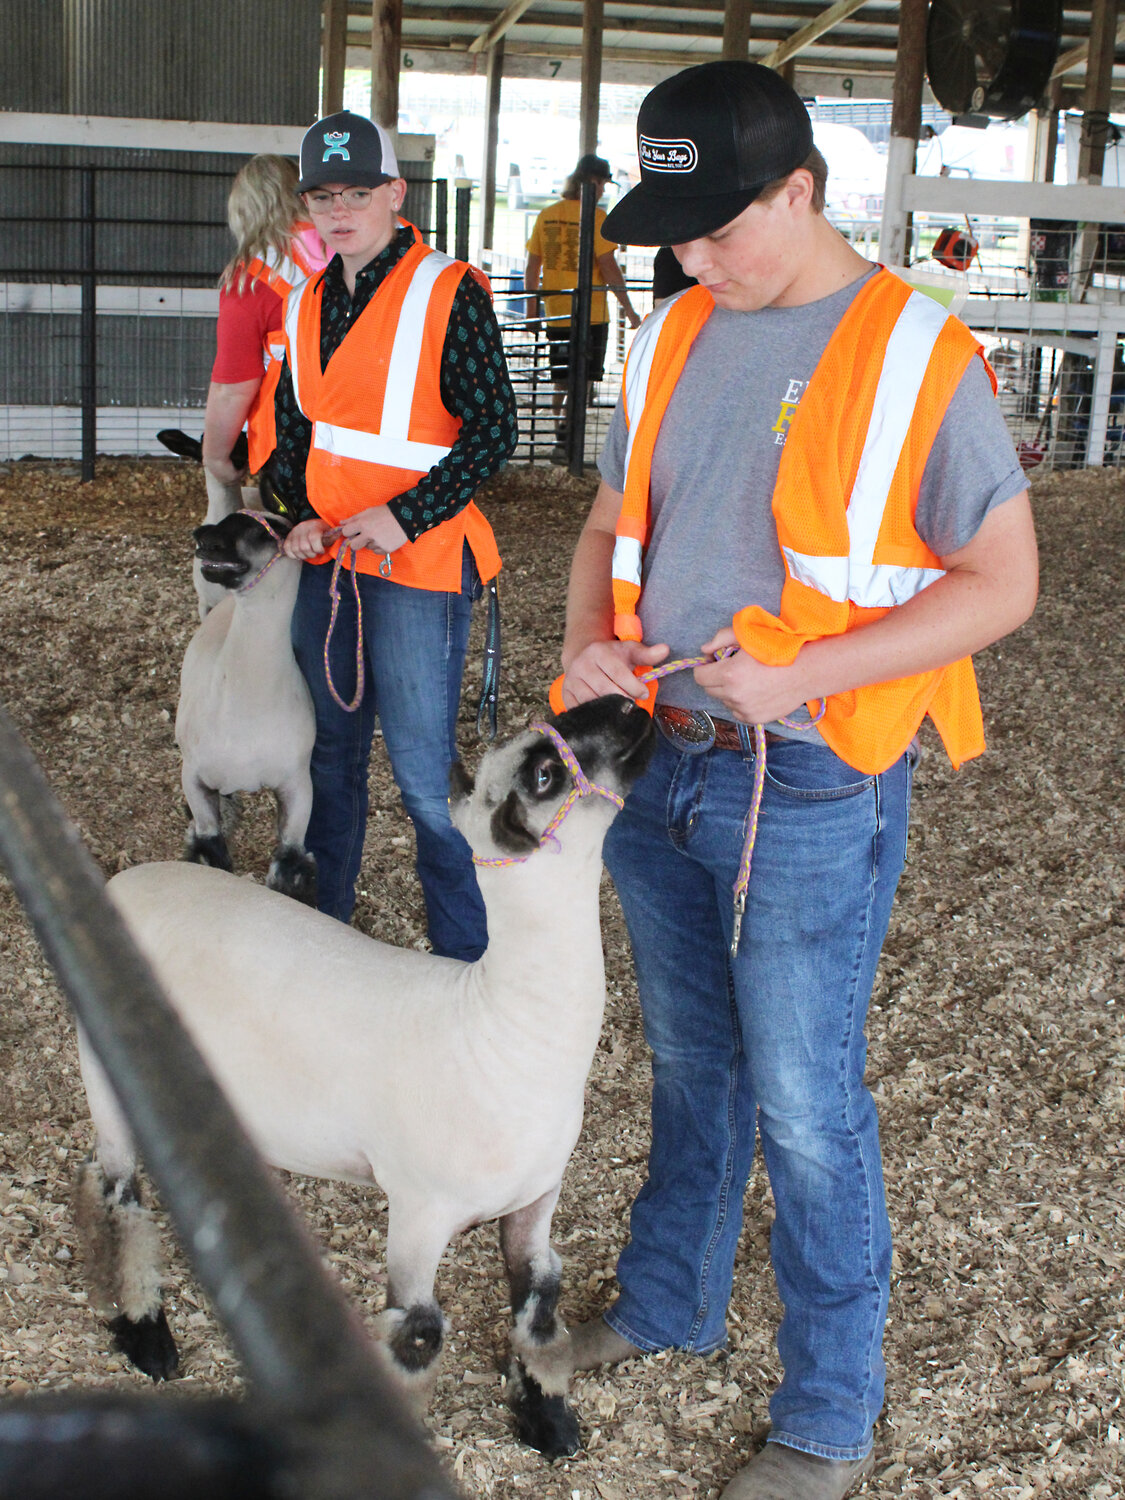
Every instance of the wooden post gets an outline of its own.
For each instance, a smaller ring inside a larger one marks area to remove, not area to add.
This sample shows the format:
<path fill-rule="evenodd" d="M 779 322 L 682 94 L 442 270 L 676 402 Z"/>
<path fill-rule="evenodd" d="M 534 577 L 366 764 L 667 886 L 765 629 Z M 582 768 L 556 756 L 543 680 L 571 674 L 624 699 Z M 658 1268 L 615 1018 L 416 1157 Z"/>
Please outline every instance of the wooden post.
<path fill-rule="evenodd" d="M 376 122 L 393 131 L 397 129 L 399 106 L 399 76 L 403 9 L 401 0 L 372 0 L 372 57 L 371 116 Z"/>
<path fill-rule="evenodd" d="M 490 269 L 494 233 L 497 178 L 497 157 L 501 92 L 504 56 L 504 41 L 502 37 L 488 49 L 486 83 L 486 104 L 481 191 L 480 222 L 476 262 L 486 270 Z"/>
<path fill-rule="evenodd" d="M 752 0 L 726 0 L 724 8 L 722 47 L 721 56 L 723 60 L 746 60 L 748 56 L 748 45 L 750 36 L 752 19 Z"/>
<path fill-rule="evenodd" d="M 324 116 L 339 112 L 343 107 L 345 70 L 346 63 L 348 0 L 324 0 L 322 40 L 323 92 L 320 113 Z"/>
<path fill-rule="evenodd" d="M 1091 30 L 1083 102 L 1083 119 L 1077 181 L 1095 183 L 1101 183 L 1108 130 L 1116 33 L 1117 0 L 1093 0 L 1091 11 Z"/>
<path fill-rule="evenodd" d="M 604 21 L 604 0 L 583 0 L 583 24 L 581 65 L 580 132 L 579 155 L 597 152 Z"/>
<path fill-rule="evenodd" d="M 884 264 L 902 266 L 907 265 L 910 248 L 910 217 L 903 203 L 903 181 L 914 174 L 918 135 L 920 130 L 922 92 L 925 69 L 925 40 L 927 0 L 901 0 L 898 43 L 893 88 L 891 131 L 887 159 L 887 175 L 880 235 L 879 259 Z"/>

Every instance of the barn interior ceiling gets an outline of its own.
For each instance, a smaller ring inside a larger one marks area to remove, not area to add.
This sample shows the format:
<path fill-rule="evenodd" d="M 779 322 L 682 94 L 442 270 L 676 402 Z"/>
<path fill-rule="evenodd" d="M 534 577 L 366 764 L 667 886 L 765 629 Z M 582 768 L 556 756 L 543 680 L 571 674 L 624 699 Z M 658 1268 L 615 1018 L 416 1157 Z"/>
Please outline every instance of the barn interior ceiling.
<path fill-rule="evenodd" d="M 489 44 L 499 36 L 504 40 L 504 71 L 507 76 L 577 78 L 581 64 L 583 0 L 481 0 L 470 5 L 461 0 L 404 0 L 402 27 L 403 67 L 424 71 L 484 73 Z M 899 4 L 886 0 L 840 0 L 827 7 L 819 0 L 754 0 L 749 7 L 749 58 L 776 67 L 793 59 L 796 86 L 804 93 L 871 98 L 890 98 L 898 37 Z M 680 68 L 715 59 L 721 55 L 725 7 L 721 0 L 604 0 L 602 81 L 647 85 Z M 1066 5 L 1057 75 L 1064 107 L 1080 105 L 1093 7 L 1105 0 L 1091 0 L 1091 5 Z M 373 9 L 369 0 L 350 0 L 347 21 L 347 67 L 369 67 Z M 1118 25 L 1113 87 L 1114 106 L 1125 106 L 1125 24 Z M 1013 8 L 1002 0 L 962 0 L 967 10 L 990 11 L 1001 29 Z"/>

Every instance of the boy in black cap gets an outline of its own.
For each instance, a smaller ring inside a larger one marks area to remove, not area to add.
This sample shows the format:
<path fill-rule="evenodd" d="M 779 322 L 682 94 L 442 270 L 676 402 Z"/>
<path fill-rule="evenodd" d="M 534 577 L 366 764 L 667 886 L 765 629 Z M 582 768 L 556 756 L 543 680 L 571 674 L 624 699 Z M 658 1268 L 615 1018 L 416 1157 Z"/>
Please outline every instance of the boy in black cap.
<path fill-rule="evenodd" d="M 567 385 L 572 293 L 577 286 L 581 190 L 584 182 L 594 182 L 599 198 L 613 175 L 608 161 L 594 154 L 582 155 L 563 187 L 561 199 L 541 210 L 528 241 L 524 285 L 528 292 L 544 291 L 557 440 L 552 459 L 565 463 L 566 426 L 562 416 Z M 593 286 L 609 288 L 618 300 L 630 327 L 637 328 L 640 320 L 632 305 L 614 254 L 616 246 L 600 233 L 606 212 L 598 207 L 595 212 L 594 265 Z M 587 390 L 603 376 L 609 324 L 605 293 L 595 291 L 592 301 L 587 356 Z M 536 299 L 529 298 L 528 315 L 535 316 Z"/>
<path fill-rule="evenodd" d="M 294 288 L 285 303 L 285 365 L 276 392 L 276 484 L 299 521 L 286 539 L 285 551 L 304 562 L 293 619 L 293 646 L 313 697 L 318 731 L 311 764 L 314 797 L 306 842 L 318 861 L 318 907 L 343 922 L 351 920 L 366 828 L 369 759 L 376 719 L 412 826 L 431 945 L 437 954 L 472 961 L 488 946 L 485 916 L 468 846 L 449 820 L 449 769 L 457 754 L 455 729 L 473 598 L 501 566 L 490 527 L 473 502 L 474 491 L 511 455 L 517 438 L 515 404 L 491 299 L 482 274 L 427 247 L 414 227 L 399 217 L 406 191 L 389 134 L 372 120 L 344 111 L 317 122 L 303 137 L 299 189 L 331 257 L 325 270 Z M 335 579 L 333 561 L 343 548 L 353 579 Z"/>
<path fill-rule="evenodd" d="M 607 217 L 605 233 L 636 244 L 671 244 L 684 272 L 698 280 L 647 318 L 630 349 L 623 392 L 600 462 L 602 483 L 573 559 L 560 696 L 566 706 L 612 691 L 645 697 L 637 675 L 666 660 L 706 663 L 662 678 L 654 711 L 662 733 L 652 764 L 611 829 L 604 850 L 630 930 L 654 1074 L 649 1176 L 634 1205 L 613 1307 L 573 1331 L 574 1366 L 584 1368 L 671 1346 L 703 1354 L 722 1346 L 746 1181 L 759 1138 L 776 1205 L 770 1255 L 784 1312 L 777 1338 L 784 1376 L 770 1403 L 770 1441 L 728 1485 L 723 1500 L 841 1500 L 871 1467 L 872 1429 L 883 1402 L 882 1340 L 892 1262 L 874 1103 L 864 1083 L 866 1009 L 904 855 L 916 732 L 928 712 L 956 765 L 985 748 L 970 654 L 1020 625 L 1033 608 L 1037 585 L 1035 543 L 1024 480 L 974 337 L 934 301 L 859 256 L 823 217 L 824 169 L 802 101 L 776 73 L 750 62 L 717 62 L 680 72 L 649 93 L 637 119 L 641 182 Z"/>

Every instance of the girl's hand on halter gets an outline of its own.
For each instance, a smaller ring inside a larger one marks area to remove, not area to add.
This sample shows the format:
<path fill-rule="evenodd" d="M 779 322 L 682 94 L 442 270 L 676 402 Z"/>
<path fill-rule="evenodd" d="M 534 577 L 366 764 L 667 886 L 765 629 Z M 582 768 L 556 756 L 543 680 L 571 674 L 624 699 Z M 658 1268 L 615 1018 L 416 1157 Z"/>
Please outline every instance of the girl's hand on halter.
<path fill-rule="evenodd" d="M 617 693 L 640 700 L 647 696 L 648 687 L 635 676 L 634 668 L 655 666 L 667 657 L 670 648 L 666 645 L 645 646 L 637 641 L 594 641 L 576 655 L 567 667 L 561 695 L 568 709 L 602 695 Z"/>
<path fill-rule="evenodd" d="M 694 676 L 699 686 L 729 709 L 734 719 L 748 724 L 766 724 L 791 714 L 815 694 L 806 692 L 800 680 L 799 657 L 789 666 L 765 666 L 740 647 L 733 628 L 727 627 L 720 630 L 700 648 L 702 654 L 709 656 L 733 647 L 733 654 L 695 668 Z"/>
<path fill-rule="evenodd" d="M 324 535 L 328 530 L 326 523 L 318 518 L 313 518 L 296 524 L 286 537 L 282 548 L 284 555 L 301 560 L 311 559 L 322 554 L 325 550 Z"/>
<path fill-rule="evenodd" d="M 359 512 L 341 523 L 341 533 L 346 543 L 356 550 L 366 547 L 381 554 L 392 553 L 405 544 L 409 538 L 391 511 L 384 505 L 378 505 Z"/>

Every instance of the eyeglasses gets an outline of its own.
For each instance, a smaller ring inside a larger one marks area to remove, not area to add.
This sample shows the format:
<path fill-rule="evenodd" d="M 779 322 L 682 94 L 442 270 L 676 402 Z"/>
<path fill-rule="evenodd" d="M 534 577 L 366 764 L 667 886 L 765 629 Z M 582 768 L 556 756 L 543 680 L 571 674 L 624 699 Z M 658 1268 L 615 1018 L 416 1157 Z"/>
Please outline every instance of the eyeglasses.
<path fill-rule="evenodd" d="M 351 187 L 334 191 L 322 189 L 312 190 L 305 194 L 305 200 L 310 210 L 315 213 L 329 213 L 333 206 L 333 200 L 339 198 L 347 209 L 362 210 L 369 205 L 373 196 L 373 190 L 366 187 Z"/>

